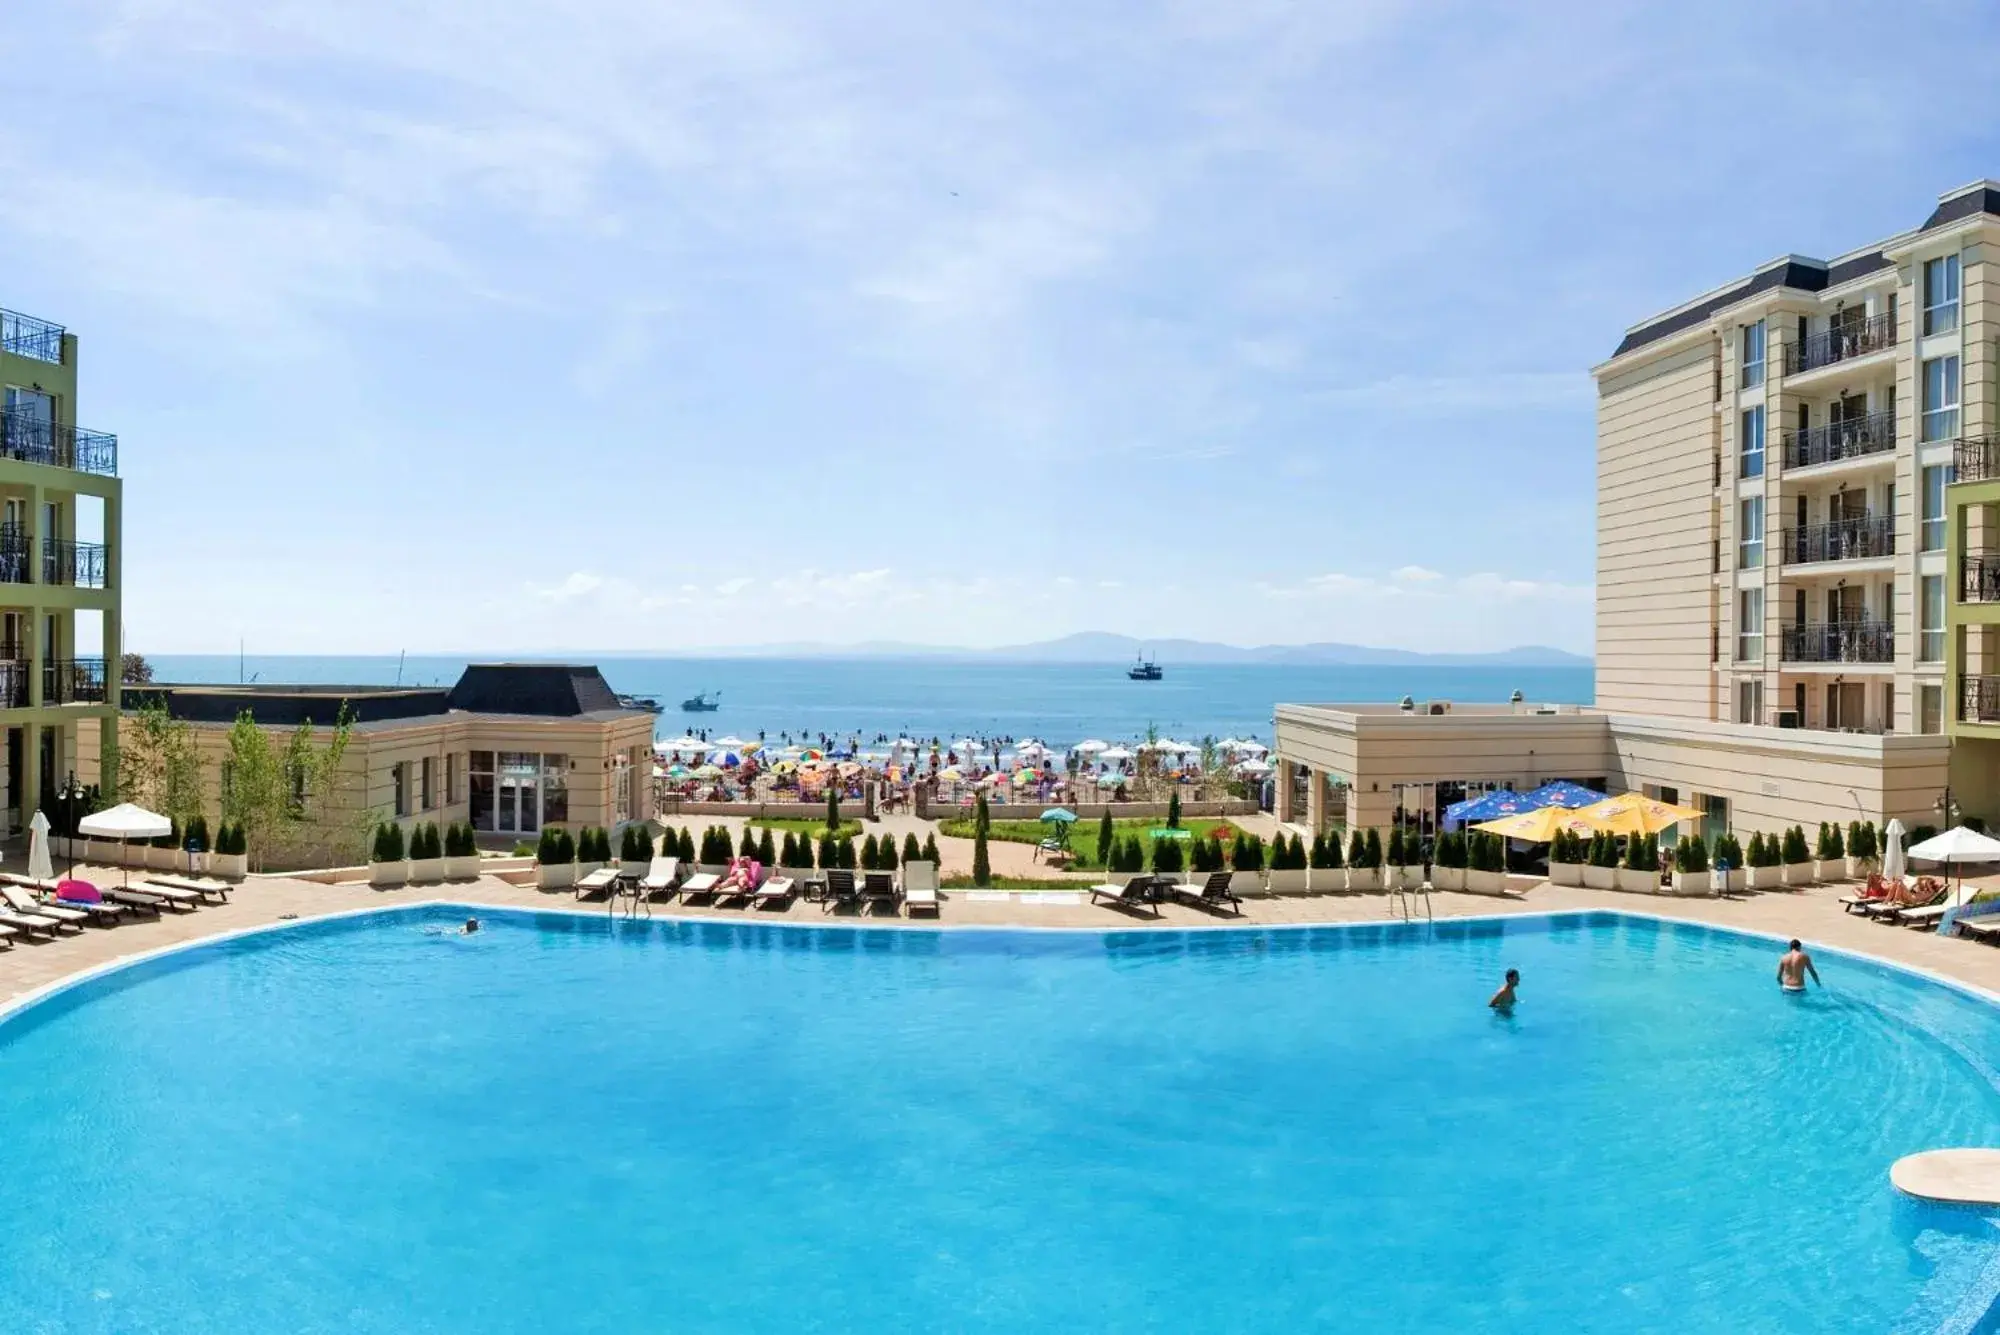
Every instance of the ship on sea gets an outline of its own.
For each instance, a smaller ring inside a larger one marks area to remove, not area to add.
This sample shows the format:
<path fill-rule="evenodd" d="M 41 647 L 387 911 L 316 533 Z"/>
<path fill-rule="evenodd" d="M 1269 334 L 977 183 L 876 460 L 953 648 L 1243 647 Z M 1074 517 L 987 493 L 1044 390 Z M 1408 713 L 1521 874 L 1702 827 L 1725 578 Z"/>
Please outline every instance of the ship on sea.
<path fill-rule="evenodd" d="M 704 691 L 691 698 L 683 700 L 679 706 L 683 712 L 714 712 L 719 710 L 719 692 L 712 693 Z"/>
<path fill-rule="evenodd" d="M 663 705 L 654 697 L 628 694 L 620 694 L 617 698 L 620 706 L 627 709 L 640 710 L 656 714 L 663 713 Z"/>
<path fill-rule="evenodd" d="M 1128 678 L 1137 681 L 1157 681 L 1163 679 L 1163 670 L 1156 661 L 1147 657 L 1142 653 L 1135 664 L 1127 671 Z"/>

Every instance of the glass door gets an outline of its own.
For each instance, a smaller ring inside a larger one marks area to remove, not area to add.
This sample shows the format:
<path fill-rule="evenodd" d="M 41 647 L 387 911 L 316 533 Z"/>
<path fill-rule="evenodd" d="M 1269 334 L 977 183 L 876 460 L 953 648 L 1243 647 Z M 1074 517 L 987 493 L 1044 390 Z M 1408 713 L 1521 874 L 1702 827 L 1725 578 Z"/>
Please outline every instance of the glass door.
<path fill-rule="evenodd" d="M 536 834 L 540 827 L 539 756 L 532 753 L 501 753 L 499 759 L 499 776 L 497 799 L 497 827 L 502 833 Z"/>

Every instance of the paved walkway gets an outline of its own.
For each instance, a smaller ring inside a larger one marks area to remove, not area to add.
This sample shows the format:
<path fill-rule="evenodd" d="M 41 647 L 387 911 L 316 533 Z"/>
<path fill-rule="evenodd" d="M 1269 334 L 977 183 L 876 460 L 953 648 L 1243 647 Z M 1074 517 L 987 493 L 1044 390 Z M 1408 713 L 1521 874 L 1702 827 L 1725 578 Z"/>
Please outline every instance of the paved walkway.
<path fill-rule="evenodd" d="M 545 893 L 486 875 L 471 883 L 380 891 L 358 884 L 325 885 L 278 877 L 254 877 L 235 890 L 228 903 L 47 941 L 23 942 L 0 954 L 0 1003 L 85 969 L 182 942 L 276 922 L 371 907 L 438 902 L 606 913 L 604 904 L 577 903 L 568 892 Z M 1505 899 L 1444 892 L 1430 896 L 1432 913 L 1441 918 L 1585 908 L 1612 908 L 1728 926 L 1876 955 L 2000 993 L 2000 950 L 1968 941 L 1882 925 L 1843 913 L 1837 901 L 1847 891 L 1836 888 L 1699 900 L 1613 893 L 1544 885 Z M 969 891 L 948 891 L 939 921 L 945 926 L 984 925 L 1155 930 L 1237 923 L 1247 926 L 1392 920 L 1401 917 L 1396 898 L 1385 894 L 1323 895 L 1249 899 L 1239 920 L 1180 905 L 1167 905 L 1157 919 L 1104 905 L 1017 898 L 974 898 Z M 653 915 L 820 924 L 855 921 L 851 914 L 831 919 L 818 904 L 795 902 L 783 911 L 680 905 L 656 904 Z M 883 926 L 926 927 L 933 919 L 869 918 Z M 104 883 L 118 873 L 84 869 L 85 877 Z"/>

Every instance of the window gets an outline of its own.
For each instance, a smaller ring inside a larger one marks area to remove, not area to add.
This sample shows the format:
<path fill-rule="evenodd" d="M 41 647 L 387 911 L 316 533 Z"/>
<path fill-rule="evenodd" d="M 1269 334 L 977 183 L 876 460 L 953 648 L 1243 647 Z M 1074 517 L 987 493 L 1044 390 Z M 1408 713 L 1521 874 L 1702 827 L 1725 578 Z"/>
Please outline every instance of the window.
<path fill-rule="evenodd" d="M 546 823 L 568 821 L 567 784 L 568 764 L 566 754 L 546 754 L 541 757 L 543 793 L 543 818 Z"/>
<path fill-rule="evenodd" d="M 433 757 L 426 756 L 421 759 L 419 774 L 419 792 L 420 808 L 427 811 L 435 808 Z"/>
<path fill-rule="evenodd" d="M 1942 550 L 1945 544 L 1945 497 L 1949 466 L 1939 465 L 1922 469 L 1922 513 L 1920 529 L 1920 550 L 1925 552 Z"/>
<path fill-rule="evenodd" d="M 1763 405 L 1742 412 L 1739 444 L 1740 456 L 1739 477 L 1746 478 L 1759 477 L 1764 473 L 1765 416 Z"/>
<path fill-rule="evenodd" d="M 408 803 L 407 764 L 399 762 L 391 767 L 393 798 L 393 812 L 398 817 L 408 816 L 409 812 Z"/>
<path fill-rule="evenodd" d="M 1763 654 L 1764 595 L 1761 589 L 1739 590 L 1736 657 L 1737 661 L 1761 662 Z"/>
<path fill-rule="evenodd" d="M 1921 439 L 1926 442 L 1952 439 L 1958 434 L 1959 384 L 1959 360 L 1955 355 L 1926 360 L 1923 364 Z"/>
<path fill-rule="evenodd" d="M 1737 723 L 1754 724 L 1761 722 L 1763 715 L 1763 681 L 1759 679 L 1741 680 L 1737 684 Z"/>
<path fill-rule="evenodd" d="M 1745 389 L 1763 385 L 1765 377 L 1765 323 L 1761 320 L 1741 329 L 1741 361 L 1742 365 L 1740 383 Z"/>
<path fill-rule="evenodd" d="M 1957 328 L 1959 309 L 1960 258 L 1954 254 L 1924 262 L 1922 283 L 1923 309 L 1922 332 L 1925 336 L 1950 332 Z"/>
<path fill-rule="evenodd" d="M 1918 713 L 1918 732 L 1926 734 L 1938 734 L 1943 731 L 1942 686 L 1937 684 L 1920 684 L 1917 689 Z"/>
<path fill-rule="evenodd" d="M 628 755 L 620 751 L 612 757 L 611 784 L 611 793 L 613 801 L 613 825 L 628 821 L 632 810 L 630 801 L 632 766 Z"/>
<path fill-rule="evenodd" d="M 1764 499 L 1760 497 L 1748 497 L 1740 501 L 1738 569 L 1756 569 L 1762 567 L 1764 555 Z"/>
<path fill-rule="evenodd" d="M 449 752 L 445 758 L 444 785 L 444 803 L 448 806 L 455 805 L 459 799 L 458 794 L 458 754 Z"/>
<path fill-rule="evenodd" d="M 1926 662 L 1940 661 L 1943 657 L 1945 631 L 1944 584 L 1942 575 L 1924 575 L 1920 583 L 1920 600 L 1921 622 L 1918 650 L 1918 660 Z"/>

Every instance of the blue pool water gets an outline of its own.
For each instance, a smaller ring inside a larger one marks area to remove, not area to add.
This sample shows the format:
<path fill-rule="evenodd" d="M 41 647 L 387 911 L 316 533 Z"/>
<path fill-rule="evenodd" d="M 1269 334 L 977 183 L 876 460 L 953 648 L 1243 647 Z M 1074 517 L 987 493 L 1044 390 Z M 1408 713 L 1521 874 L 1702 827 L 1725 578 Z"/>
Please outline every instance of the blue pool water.
<path fill-rule="evenodd" d="M 0 1024 L 0 1331 L 1186 1330 L 1521 1331 L 1973 1331 L 2000 1281 L 2000 1236 L 1987 1216 L 1901 1201 L 1885 1180 L 1895 1156 L 1941 1144 L 2000 1143 L 2000 1018 L 1981 1001 L 1854 959 L 1822 957 L 1827 989 L 1800 1000 L 1776 993 L 1769 942 L 1609 915 L 1447 926 L 1151 935 L 832 930 L 499 914 L 473 939 L 433 934 L 452 913 L 409 909 L 215 944 L 86 983 Z M 1495 1018 L 1483 1004 L 1506 966 L 1524 972 L 1519 1015 Z"/>

